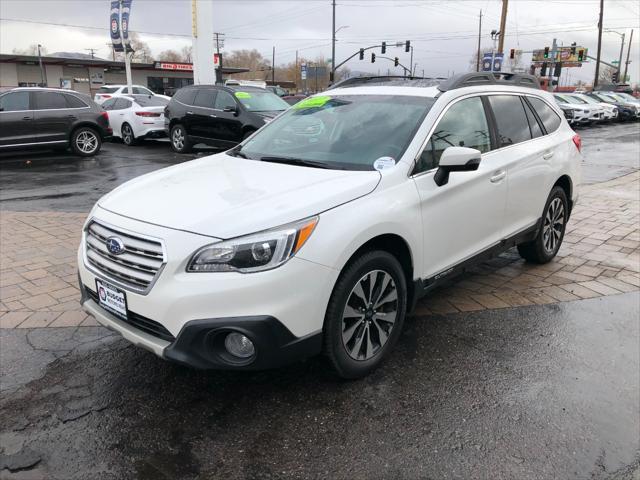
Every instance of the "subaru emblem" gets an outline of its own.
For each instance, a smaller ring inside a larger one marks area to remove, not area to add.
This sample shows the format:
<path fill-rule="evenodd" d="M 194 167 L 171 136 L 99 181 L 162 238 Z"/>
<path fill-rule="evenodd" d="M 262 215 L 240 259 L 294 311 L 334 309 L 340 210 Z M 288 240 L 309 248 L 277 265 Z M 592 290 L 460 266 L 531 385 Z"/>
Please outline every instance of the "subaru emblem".
<path fill-rule="evenodd" d="M 120 238 L 116 237 L 109 237 L 106 241 L 106 245 L 107 249 L 110 253 L 114 255 L 118 255 L 124 252 L 125 248 L 124 244 Z"/>

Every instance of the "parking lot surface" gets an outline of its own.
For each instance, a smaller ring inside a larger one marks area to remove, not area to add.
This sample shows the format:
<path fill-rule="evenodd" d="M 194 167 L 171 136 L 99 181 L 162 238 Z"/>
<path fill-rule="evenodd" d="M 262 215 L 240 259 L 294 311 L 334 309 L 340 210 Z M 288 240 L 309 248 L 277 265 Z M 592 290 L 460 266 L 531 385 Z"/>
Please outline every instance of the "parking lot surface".
<path fill-rule="evenodd" d="M 91 205 L 103 194 L 134 176 L 213 152 L 207 149 L 190 156 L 175 156 L 164 142 L 149 142 L 133 148 L 108 143 L 98 157 L 88 160 L 49 152 L 2 156 L 0 165 L 0 478 L 46 479 L 307 478 L 604 478 L 637 480 L 640 473 L 640 343 L 638 318 L 640 311 L 640 130 L 637 123 L 580 129 L 585 160 L 581 197 L 573 212 L 563 246 L 554 262 L 543 266 L 526 265 L 513 250 L 490 261 L 422 300 L 388 363 L 370 377 L 356 382 L 338 382 L 323 359 L 317 358 L 279 370 L 256 373 L 201 372 L 169 364 L 117 337 L 79 309 L 75 258 L 81 226 Z"/>

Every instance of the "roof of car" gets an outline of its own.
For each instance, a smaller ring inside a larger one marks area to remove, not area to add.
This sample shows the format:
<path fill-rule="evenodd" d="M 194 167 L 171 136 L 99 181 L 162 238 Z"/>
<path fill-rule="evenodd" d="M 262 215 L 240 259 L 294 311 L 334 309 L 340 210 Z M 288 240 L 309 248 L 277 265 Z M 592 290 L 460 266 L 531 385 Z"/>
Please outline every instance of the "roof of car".
<path fill-rule="evenodd" d="M 226 89 L 232 91 L 243 91 L 250 92 L 248 91 L 259 92 L 266 92 L 266 89 L 259 87 L 255 86 L 243 85 L 212 85 L 192 85 L 184 88 L 192 88 L 196 89 L 207 88 L 215 88 Z"/>
<path fill-rule="evenodd" d="M 49 91 L 65 93 L 79 94 L 81 93 L 73 90 L 57 88 L 47 87 L 17 87 L 10 90 L 11 91 Z"/>

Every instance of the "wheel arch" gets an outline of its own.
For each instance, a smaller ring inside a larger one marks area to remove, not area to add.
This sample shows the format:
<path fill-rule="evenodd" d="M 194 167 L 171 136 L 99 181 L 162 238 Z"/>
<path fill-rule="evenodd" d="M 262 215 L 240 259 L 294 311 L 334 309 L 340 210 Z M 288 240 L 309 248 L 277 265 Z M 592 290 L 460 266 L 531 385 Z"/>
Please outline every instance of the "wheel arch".
<path fill-rule="evenodd" d="M 80 121 L 72 126 L 69 133 L 68 140 L 69 145 L 71 145 L 73 137 L 77 130 L 81 128 L 86 127 L 90 128 L 97 133 L 100 138 L 100 140 L 104 140 L 103 130 L 97 125 L 89 121 Z"/>
<path fill-rule="evenodd" d="M 572 193 L 573 195 L 573 183 L 568 174 L 564 174 L 554 183 L 553 187 L 559 186 L 564 190 L 567 197 L 569 208 L 569 214 L 571 213 L 573 206 Z"/>
<path fill-rule="evenodd" d="M 352 262 L 363 254 L 369 251 L 378 250 L 384 251 L 394 256 L 399 262 L 404 272 L 407 286 L 407 313 L 411 312 L 419 295 L 418 287 L 416 283 L 413 279 L 414 267 L 413 254 L 410 245 L 402 236 L 392 233 L 380 234 L 368 240 L 355 250 L 348 259 L 341 271 L 348 267 Z"/>

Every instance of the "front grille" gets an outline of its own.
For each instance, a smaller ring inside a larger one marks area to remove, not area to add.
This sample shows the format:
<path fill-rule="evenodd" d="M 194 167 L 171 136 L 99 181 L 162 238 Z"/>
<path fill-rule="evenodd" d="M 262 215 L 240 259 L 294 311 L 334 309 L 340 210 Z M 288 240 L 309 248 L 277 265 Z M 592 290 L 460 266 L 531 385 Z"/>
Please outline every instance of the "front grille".
<path fill-rule="evenodd" d="M 165 261 L 162 245 L 160 241 L 142 237 L 130 233 L 126 233 L 93 221 L 87 227 L 85 240 L 85 253 L 88 264 L 107 278 L 124 287 L 143 293 L 147 293 L 160 271 Z M 124 253 L 116 255 L 110 253 L 106 246 L 107 238 L 116 237 L 121 240 L 125 248 Z"/>
<path fill-rule="evenodd" d="M 175 341 L 175 337 L 161 324 L 136 313 L 128 310 L 126 320 L 120 317 L 116 317 L 124 322 L 144 332 L 161 339 L 171 342 Z M 99 306 L 98 294 L 85 286 L 85 289 L 90 298 L 96 302 Z"/>

